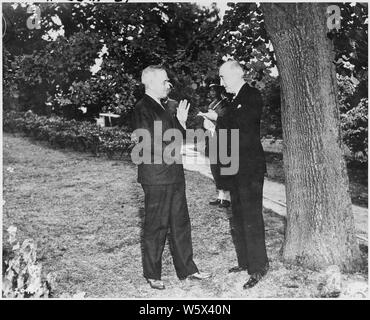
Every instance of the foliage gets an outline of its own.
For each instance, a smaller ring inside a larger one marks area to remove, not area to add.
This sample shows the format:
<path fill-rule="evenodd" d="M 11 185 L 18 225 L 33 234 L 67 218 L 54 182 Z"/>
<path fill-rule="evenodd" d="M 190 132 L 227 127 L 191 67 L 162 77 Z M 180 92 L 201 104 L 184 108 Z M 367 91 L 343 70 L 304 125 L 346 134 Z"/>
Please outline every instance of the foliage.
<path fill-rule="evenodd" d="M 343 134 L 343 140 L 353 153 L 353 154 L 358 155 L 359 160 L 364 162 L 368 162 L 368 99 L 362 98 L 360 102 L 356 107 L 349 110 L 341 115 L 341 123 Z"/>
<path fill-rule="evenodd" d="M 348 3 L 339 3 L 342 18 L 340 30 L 332 30 L 328 36 L 333 40 L 335 51 L 335 61 L 336 65 L 339 91 L 339 103 L 341 112 L 343 140 L 353 153 L 361 152 L 366 156 L 362 159 L 367 159 L 367 138 L 365 139 L 367 132 L 367 121 L 364 114 L 364 102 L 367 97 L 368 88 L 367 84 L 368 54 L 367 6 L 361 3 L 352 4 Z M 252 3 L 230 3 L 224 17 L 224 21 L 220 29 L 221 42 L 220 47 L 223 54 L 235 57 L 243 63 L 248 71 L 247 78 L 250 82 L 254 79 L 260 87 L 265 103 L 262 117 L 261 130 L 262 136 L 272 136 L 276 138 L 282 138 L 282 133 L 280 111 L 280 92 L 278 80 L 270 77 L 268 69 L 276 65 L 272 48 L 265 30 L 263 14 L 258 6 Z"/>
<path fill-rule="evenodd" d="M 33 240 L 29 239 L 24 240 L 22 244 L 16 240 L 16 234 L 17 228 L 14 226 L 10 226 L 7 230 L 9 235 L 8 242 L 8 246 L 5 246 L 5 252 L 3 270 L 3 281 L 2 296 L 5 298 L 47 298 L 52 296 L 52 290 L 55 285 L 55 275 L 51 273 L 47 274 L 46 277 L 42 275 L 42 265 L 37 261 L 36 250 L 36 245 Z"/>
<path fill-rule="evenodd" d="M 27 13 L 27 9 L 26 4 L 13 3 L 2 3 L 2 9 L 3 19 L 5 20 L 6 26 L 5 34 L 3 36 L 3 46 L 13 55 L 19 55 L 32 54 L 33 50 L 38 50 L 46 44 L 46 41 L 42 39 L 46 27 L 47 29 L 49 24 L 53 22 L 49 19 L 43 19 L 41 29 L 36 29 L 30 30 L 27 26 L 27 19 L 32 15 Z"/>
<path fill-rule="evenodd" d="M 339 104 L 341 109 L 340 111 L 343 112 L 349 111 L 347 110 L 351 108 L 351 103 L 350 98 L 355 94 L 356 90 L 356 86 L 358 82 L 355 78 L 352 78 L 348 76 L 344 76 L 337 73 L 338 95 Z"/>
<path fill-rule="evenodd" d="M 37 41 L 41 43 L 35 52 L 21 59 L 17 65 L 17 73 L 13 74 L 14 68 L 6 73 L 6 79 L 17 84 L 22 93 L 25 106 L 23 110 L 31 109 L 42 114 L 50 114 L 51 109 L 65 115 L 64 108 L 72 110 L 85 106 L 91 116 L 108 108 L 126 116 L 127 123 L 130 111 L 135 101 L 132 91 L 138 87 L 136 82 L 140 77 L 141 70 L 149 64 L 164 64 L 176 76 L 173 80 L 177 87 L 173 95 L 188 99 L 195 108 L 206 103 L 202 92 L 209 69 L 215 69 L 216 63 L 209 67 L 208 58 L 216 51 L 211 39 L 216 35 L 219 19 L 216 7 L 203 8 L 191 3 L 98 4 L 86 3 L 82 4 L 42 4 L 42 31 Z M 19 43 L 13 39 L 15 37 L 24 44 L 30 36 L 25 29 L 20 35 L 12 35 L 26 18 L 26 7 L 17 6 L 16 11 L 7 5 L 7 13 L 16 28 L 9 28 L 10 37 L 5 47 L 9 52 Z M 59 17 L 64 31 L 53 41 L 45 41 L 51 30 L 60 30 L 61 26 L 55 25 L 55 16 Z M 98 56 L 102 59 L 101 68 L 96 75 L 88 71 Z M 45 104 L 46 100 L 52 108 L 46 109 Z M 37 99 L 32 95 L 35 91 L 39 93 Z M 108 49 L 102 54 L 103 45 Z"/>
<path fill-rule="evenodd" d="M 87 122 L 81 122 L 74 120 L 67 120 L 58 116 L 53 117 L 39 116 L 30 111 L 26 113 L 18 113 L 14 112 L 4 113 L 3 127 L 5 132 L 23 132 L 36 139 L 46 141 L 53 146 L 61 148 L 70 148 L 81 151 L 90 151 L 95 155 L 106 154 L 109 158 L 113 157 L 115 153 L 119 153 L 120 156 L 129 153 L 133 145 L 128 128 L 114 128 L 111 130 L 105 130 L 94 124 Z"/>
<path fill-rule="evenodd" d="M 223 24 L 220 26 L 219 45 L 223 55 L 230 56 L 240 61 L 245 67 L 247 71 L 246 78 L 248 82 L 258 81 L 264 83 L 264 78 L 270 74 L 270 68 L 276 66 L 273 50 L 264 25 L 264 17 L 259 5 L 252 3 L 228 3 L 229 8 L 225 13 Z"/>
<path fill-rule="evenodd" d="M 17 5 L 15 9 L 9 4 L 4 4 L 4 13 L 9 25 L 4 42 L 4 94 L 7 102 L 8 96 L 19 95 L 20 111 L 31 109 L 39 114 L 55 114 L 69 118 L 92 121 L 100 111 L 111 111 L 121 115 L 122 124 L 129 125 L 131 111 L 136 101 L 141 97 L 143 90 L 139 82 L 141 70 L 150 64 L 164 64 L 175 87 L 170 95 L 174 100 L 187 99 L 191 104 L 188 126 L 195 128 L 201 126 L 196 114 L 208 104 L 208 83 L 217 80 L 218 67 L 225 57 L 233 57 L 243 63 L 247 71 L 246 80 L 260 89 L 266 103 L 262 118 L 262 134 L 281 138 L 279 79 L 271 77 L 271 68 L 276 67 L 273 48 L 265 29 L 263 13 L 259 5 L 252 3 L 229 3 L 222 22 L 216 5 L 202 7 L 192 3 L 130 3 L 124 4 L 104 3 L 39 3 L 42 13 L 42 30 L 26 30 L 24 21 L 28 17 L 25 5 Z M 360 3 L 341 3 L 341 28 L 328 34 L 334 43 L 340 98 L 341 112 L 346 113 L 359 105 L 360 100 L 367 97 L 367 7 Z M 95 74 L 90 69 L 99 57 L 101 63 L 100 68 Z M 56 39 L 51 39 L 50 31 L 60 32 Z M 15 103 L 5 103 L 4 108 L 12 109 Z M 86 108 L 87 112 L 81 116 L 81 107 Z M 61 19 L 58 24 L 55 17 Z M 343 134 L 349 138 L 355 136 Z"/>
<path fill-rule="evenodd" d="M 56 43 L 48 32 L 59 31 L 66 33 L 69 27 L 55 21 L 57 16 L 65 22 L 72 8 L 72 4 L 51 4 L 37 3 L 41 10 L 41 29 L 28 29 L 26 21 L 32 15 L 26 11 L 32 5 L 24 3 L 5 3 L 2 7 L 3 17 L 6 22 L 6 32 L 3 38 L 3 45 L 4 71 L 3 77 L 5 85 L 4 96 L 8 96 L 10 91 L 15 92 L 19 99 L 18 104 L 21 111 L 32 109 L 41 114 L 46 114 L 48 110 L 45 105 L 48 95 L 53 95 L 59 85 L 65 85 L 69 78 L 74 76 L 77 69 L 84 70 L 84 47 L 86 43 L 82 41 L 76 46 L 81 37 L 77 37 L 69 42 L 58 37 Z"/>
<path fill-rule="evenodd" d="M 134 93 L 139 84 L 132 76 L 121 71 L 117 70 L 114 75 L 106 72 L 101 72 L 99 76 L 95 76 L 88 80 L 82 81 L 74 81 L 65 94 L 61 93 L 56 95 L 55 98 L 50 100 L 53 105 L 52 110 L 58 114 L 63 115 L 65 110 L 74 106 L 86 107 L 87 111 L 86 119 L 97 117 L 99 112 L 112 112 L 121 116 L 122 124 L 130 126 L 131 113 L 135 104 L 136 100 Z"/>
<path fill-rule="evenodd" d="M 267 77 L 265 79 L 265 85 L 261 92 L 264 102 L 264 106 L 262 111 L 261 124 L 261 136 L 265 137 L 269 137 L 278 139 L 282 138 L 281 110 L 280 85 L 279 78 Z"/>
<path fill-rule="evenodd" d="M 341 14 L 341 28 L 338 30 L 333 30 L 330 35 L 334 42 L 336 67 L 337 73 L 339 93 L 339 99 L 341 115 L 341 124 L 343 140 L 355 156 L 361 155 L 359 160 L 367 162 L 368 144 L 368 122 L 367 120 L 368 108 L 368 30 L 367 26 L 368 12 L 367 6 L 363 3 L 350 4 L 350 3 L 340 4 Z"/>
<path fill-rule="evenodd" d="M 341 12 L 341 28 L 338 30 L 333 30 L 331 34 L 334 44 L 339 93 L 339 99 L 341 115 L 341 124 L 343 140 L 352 152 L 360 161 L 367 162 L 368 146 L 368 67 L 368 9 L 366 4 L 362 3 L 351 4 L 349 3 L 340 4 Z"/>
<path fill-rule="evenodd" d="M 14 56 L 8 51 L 4 48 L 3 55 L 3 96 L 12 98 L 16 96 L 17 98 L 19 97 L 18 78 L 16 74 L 19 68 L 19 64 L 20 56 Z"/>
<path fill-rule="evenodd" d="M 36 51 L 30 56 L 24 56 L 19 60 L 14 63 L 14 69 L 9 70 L 16 83 L 18 88 L 22 88 L 21 92 L 29 105 L 27 107 L 39 112 L 44 113 L 41 107 L 45 105 L 46 96 L 53 96 L 59 91 L 67 90 L 73 81 L 82 81 L 90 77 L 89 67 L 92 65 L 96 56 L 96 52 L 101 46 L 98 40 L 93 34 L 85 33 L 76 33 L 68 39 L 60 37 L 55 41 L 48 43 L 44 49 Z M 43 103 L 36 99 L 35 92 L 39 95 L 44 93 L 45 97 Z"/>
<path fill-rule="evenodd" d="M 341 26 L 339 30 L 333 29 L 331 32 L 330 37 L 333 39 L 336 56 L 337 72 L 341 75 L 354 76 L 359 80 L 367 73 L 368 65 L 368 33 L 367 26 L 368 12 L 367 5 L 363 3 L 343 3 L 339 4 L 341 12 Z"/>

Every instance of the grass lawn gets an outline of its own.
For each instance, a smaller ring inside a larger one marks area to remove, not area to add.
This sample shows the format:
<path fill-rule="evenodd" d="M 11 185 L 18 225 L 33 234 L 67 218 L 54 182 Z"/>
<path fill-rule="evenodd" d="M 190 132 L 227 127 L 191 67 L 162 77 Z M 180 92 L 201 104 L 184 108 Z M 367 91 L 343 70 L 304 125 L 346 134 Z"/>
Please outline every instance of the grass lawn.
<path fill-rule="evenodd" d="M 67 150 L 54 150 L 41 143 L 18 136 L 3 134 L 3 185 L 4 191 L 3 232 L 11 225 L 17 226 L 19 239 L 33 238 L 38 244 L 38 258 L 42 263 L 45 272 L 56 272 L 58 281 L 53 295 L 57 297 L 64 293 L 86 292 L 86 297 L 93 298 L 210 298 L 301 298 L 316 297 L 323 274 L 296 267 L 284 266 L 279 259 L 279 252 L 283 239 L 283 219 L 271 211 L 264 210 L 267 246 L 271 269 L 266 278 L 250 291 L 243 290 L 242 285 L 248 278 L 247 273 L 228 274 L 226 270 L 237 263 L 229 230 L 228 213 L 222 209 L 209 207 L 208 200 L 215 192 L 212 180 L 195 172 L 186 172 L 187 196 L 192 228 L 194 259 L 201 270 L 213 272 L 213 279 L 206 281 L 180 281 L 176 277 L 168 247 L 166 246 L 163 256 L 162 278 L 166 284 L 166 290 L 160 291 L 151 289 L 142 275 L 140 235 L 143 212 L 143 192 L 136 180 L 136 167 L 127 160 L 109 160 Z M 367 281 L 367 252 L 364 251 L 363 273 L 343 276 L 345 285 L 357 281 Z"/>

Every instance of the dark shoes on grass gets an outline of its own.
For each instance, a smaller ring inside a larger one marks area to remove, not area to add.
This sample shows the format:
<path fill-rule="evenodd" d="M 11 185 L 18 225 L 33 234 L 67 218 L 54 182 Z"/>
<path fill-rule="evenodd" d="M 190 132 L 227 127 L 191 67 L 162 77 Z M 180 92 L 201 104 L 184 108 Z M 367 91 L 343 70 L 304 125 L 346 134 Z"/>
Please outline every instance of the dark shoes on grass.
<path fill-rule="evenodd" d="M 221 201 L 220 199 L 215 199 L 217 200 L 211 201 L 208 203 L 211 205 L 219 205 Z"/>
<path fill-rule="evenodd" d="M 148 278 L 146 279 L 149 284 L 150 284 L 151 288 L 159 290 L 164 290 L 165 288 L 165 286 L 162 280 L 150 279 Z"/>
<path fill-rule="evenodd" d="M 221 208 L 226 208 L 230 207 L 231 203 L 230 201 L 226 200 L 221 200 L 219 206 Z"/>
<path fill-rule="evenodd" d="M 245 267 L 235 266 L 231 268 L 227 271 L 230 273 L 235 273 L 247 270 L 247 268 Z"/>
<path fill-rule="evenodd" d="M 217 199 L 213 201 L 210 201 L 209 204 L 211 205 L 215 205 L 216 207 L 216 205 L 220 207 L 221 208 L 226 208 L 230 207 L 231 204 L 230 201 L 226 200 Z"/>
<path fill-rule="evenodd" d="M 251 274 L 249 279 L 248 280 L 243 286 L 244 289 L 249 289 L 253 287 L 266 275 L 269 268 L 269 266 L 268 264 L 259 271 Z M 243 271 L 245 271 L 248 269 L 245 267 L 236 266 L 229 269 L 229 273 L 235 273 Z"/>
<path fill-rule="evenodd" d="M 266 266 L 259 271 L 251 274 L 251 275 L 247 282 L 243 285 L 243 289 L 249 289 L 255 286 L 266 274 L 269 268 L 267 264 Z"/>
<path fill-rule="evenodd" d="M 213 275 L 210 273 L 202 272 L 198 272 L 188 276 L 187 279 L 194 280 L 203 280 L 208 279 Z"/>
<path fill-rule="evenodd" d="M 191 280 L 202 280 L 209 279 L 212 275 L 211 273 L 201 272 L 197 272 L 195 273 L 190 275 L 185 278 L 181 279 L 182 280 L 188 279 Z M 164 281 L 160 280 L 146 278 L 147 282 L 149 283 L 151 288 L 159 290 L 161 290 L 165 289 Z"/>

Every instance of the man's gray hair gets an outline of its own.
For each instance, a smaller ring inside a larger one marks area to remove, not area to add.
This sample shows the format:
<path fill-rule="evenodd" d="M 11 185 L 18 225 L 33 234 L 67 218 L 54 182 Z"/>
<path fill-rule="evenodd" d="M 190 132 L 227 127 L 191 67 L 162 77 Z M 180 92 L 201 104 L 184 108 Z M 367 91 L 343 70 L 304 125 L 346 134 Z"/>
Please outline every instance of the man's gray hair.
<path fill-rule="evenodd" d="M 141 79 L 141 83 L 142 82 L 146 88 L 153 79 L 155 73 L 159 71 L 166 71 L 162 66 L 158 65 L 151 65 L 147 67 L 142 71 Z"/>
<path fill-rule="evenodd" d="M 221 65 L 220 69 L 222 68 L 226 68 L 233 71 L 237 74 L 241 76 L 242 77 L 244 76 L 245 72 L 243 67 L 238 61 L 234 60 L 228 60 Z"/>

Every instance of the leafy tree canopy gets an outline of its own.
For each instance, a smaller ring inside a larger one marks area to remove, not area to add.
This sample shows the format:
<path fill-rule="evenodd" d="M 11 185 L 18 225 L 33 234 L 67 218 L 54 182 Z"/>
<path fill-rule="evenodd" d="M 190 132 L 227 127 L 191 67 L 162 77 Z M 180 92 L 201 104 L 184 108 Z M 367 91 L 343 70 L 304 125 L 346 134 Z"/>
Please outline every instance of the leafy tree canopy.
<path fill-rule="evenodd" d="M 247 70 L 247 80 L 261 89 L 266 103 L 264 123 L 271 128 L 265 132 L 275 135 L 281 135 L 280 112 L 280 93 L 278 81 L 271 71 L 276 69 L 274 51 L 265 29 L 263 13 L 259 5 L 252 3 L 229 3 L 222 20 L 217 5 L 202 7 L 192 3 L 37 3 L 41 11 L 41 29 L 27 29 L 26 20 L 31 16 L 26 5 L 6 3 L 2 5 L 4 17 L 7 22 L 7 29 L 4 38 L 4 89 L 7 94 L 19 90 L 27 106 L 44 113 L 44 102 L 51 104 L 55 110 L 83 106 L 94 113 L 108 108 L 127 115 L 142 91 L 139 83 L 141 70 L 151 64 L 164 64 L 175 87 L 172 96 L 177 99 L 188 98 L 192 104 L 191 116 L 195 115 L 198 109 L 208 104 L 207 95 L 209 82 L 217 78 L 217 69 L 224 58 L 231 57 L 243 62 Z M 337 3 L 341 10 L 341 28 L 328 33 L 334 44 L 342 111 L 347 112 L 356 107 L 367 95 L 367 4 Z M 101 63 L 98 72 L 92 72 L 91 68 L 97 60 Z M 193 116 L 192 125 L 197 125 Z M 36 99 L 34 92 L 39 93 Z"/>

